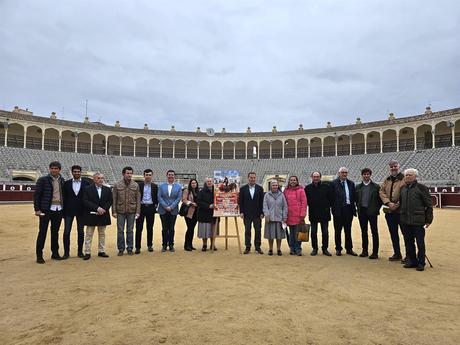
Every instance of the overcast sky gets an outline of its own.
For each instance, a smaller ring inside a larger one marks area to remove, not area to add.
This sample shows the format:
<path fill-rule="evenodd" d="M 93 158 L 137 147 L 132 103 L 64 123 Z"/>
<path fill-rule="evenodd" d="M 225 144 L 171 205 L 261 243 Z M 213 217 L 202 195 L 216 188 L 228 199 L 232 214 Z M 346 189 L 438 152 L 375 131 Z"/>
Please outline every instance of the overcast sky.
<path fill-rule="evenodd" d="M 296 129 L 301 122 L 305 128 L 324 127 L 327 120 L 336 125 L 353 123 L 358 115 L 365 121 L 386 119 L 389 112 L 404 116 L 422 113 L 429 103 L 434 110 L 460 107 L 460 1 L 389 0 L 381 1 L 322 1 L 288 0 L 258 1 L 254 0 L 196 1 L 93 1 L 0 0 L 0 109 L 10 110 L 16 105 L 47 117 L 54 110 L 60 118 L 82 121 L 85 114 L 85 101 L 87 98 L 90 120 L 113 124 L 118 119 L 123 126 L 140 128 L 145 122 L 153 129 L 169 129 L 172 124 L 179 130 L 193 130 L 197 127 L 242 132 L 249 126 L 256 131 L 270 131 L 273 125 L 282 130 Z"/>

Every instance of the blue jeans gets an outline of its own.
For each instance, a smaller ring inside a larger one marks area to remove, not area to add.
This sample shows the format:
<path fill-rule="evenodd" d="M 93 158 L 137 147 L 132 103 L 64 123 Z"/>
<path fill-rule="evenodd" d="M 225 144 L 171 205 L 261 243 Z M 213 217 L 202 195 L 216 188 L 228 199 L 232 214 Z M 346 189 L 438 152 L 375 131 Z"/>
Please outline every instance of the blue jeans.
<path fill-rule="evenodd" d="M 298 225 L 292 225 L 294 226 L 289 226 L 289 241 L 290 251 L 296 253 L 302 252 L 301 243 L 303 242 L 297 241 Z"/>
<path fill-rule="evenodd" d="M 83 253 L 84 232 L 83 215 L 78 215 L 76 216 L 64 216 L 64 233 L 63 237 L 64 253 L 65 255 L 69 255 L 70 251 L 70 239 L 73 222 L 74 218 L 76 218 L 78 235 L 77 239 L 78 249 L 78 253 Z"/>
<path fill-rule="evenodd" d="M 401 256 L 400 243 L 399 233 L 400 221 L 400 214 L 396 213 L 386 213 L 385 216 L 388 227 L 390 234 L 391 239 L 393 248 L 393 251 L 395 255 Z"/>
<path fill-rule="evenodd" d="M 126 249 L 131 252 L 133 248 L 133 231 L 135 219 L 135 214 L 125 214 L 117 213 L 117 246 L 119 251 L 123 251 Z M 126 222 L 126 246 L 125 243 L 125 238 L 124 234 L 125 224 Z"/>

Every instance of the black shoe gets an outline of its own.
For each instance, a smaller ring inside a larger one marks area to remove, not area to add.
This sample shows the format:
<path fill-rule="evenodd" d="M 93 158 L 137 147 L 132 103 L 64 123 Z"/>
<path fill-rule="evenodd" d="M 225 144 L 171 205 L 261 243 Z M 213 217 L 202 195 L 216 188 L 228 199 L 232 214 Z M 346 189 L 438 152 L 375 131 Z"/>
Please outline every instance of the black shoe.
<path fill-rule="evenodd" d="M 148 246 L 148 251 L 151 252 L 153 252 L 153 248 L 151 245 L 149 248 Z"/>
<path fill-rule="evenodd" d="M 294 254 L 298 256 L 303 256 L 302 252 L 301 251 L 298 251 Z"/>
<path fill-rule="evenodd" d="M 353 256 L 355 256 L 359 255 L 352 250 L 349 250 L 345 252 L 347 253 L 345 254 Z"/>
<path fill-rule="evenodd" d="M 336 250 L 336 256 L 342 256 L 341 250 Z"/>
<path fill-rule="evenodd" d="M 108 255 L 104 252 L 100 252 L 99 254 L 98 252 L 98 257 L 102 257 L 107 258 L 110 256 Z"/>
<path fill-rule="evenodd" d="M 403 264 L 407 263 L 407 257 L 405 257 L 401 260 L 401 264 Z"/>
<path fill-rule="evenodd" d="M 323 251 L 323 255 L 330 256 L 332 256 L 332 254 L 326 249 L 324 250 Z"/>
<path fill-rule="evenodd" d="M 217 247 L 215 245 L 213 250 L 216 251 L 217 251 Z"/>
<path fill-rule="evenodd" d="M 312 256 L 316 256 L 318 254 L 318 250 L 317 249 L 313 249 L 310 255 Z"/>
<path fill-rule="evenodd" d="M 91 256 L 90 254 L 86 254 L 83 258 L 83 260 L 88 260 L 92 257 Z"/>
<path fill-rule="evenodd" d="M 424 271 L 424 265 L 420 264 L 419 264 L 416 269 L 418 271 Z"/>
<path fill-rule="evenodd" d="M 41 264 L 45 264 L 45 259 L 44 261 L 43 257 L 37 257 L 36 262 L 36 263 Z"/>
<path fill-rule="evenodd" d="M 402 266 L 405 268 L 416 268 L 419 266 L 416 264 L 407 263 Z"/>
<path fill-rule="evenodd" d="M 281 250 L 277 250 L 277 254 L 278 256 L 282 256 L 282 251 Z"/>
<path fill-rule="evenodd" d="M 260 249 L 262 248 L 256 248 L 255 250 L 257 253 L 262 255 L 263 254 L 264 254 L 262 250 Z"/>
<path fill-rule="evenodd" d="M 118 256 L 123 256 L 124 255 L 124 251 L 122 250 L 120 250 L 117 255 Z"/>
<path fill-rule="evenodd" d="M 269 250 L 268 253 L 269 256 L 273 256 L 273 250 Z"/>
<path fill-rule="evenodd" d="M 60 258 L 63 260 L 67 260 L 69 258 L 69 254 L 65 254 Z"/>
<path fill-rule="evenodd" d="M 62 260 L 62 257 L 57 254 L 53 254 L 51 257 L 51 259 L 59 261 Z"/>
<path fill-rule="evenodd" d="M 364 252 L 364 250 L 360 255 L 359 253 L 359 257 L 368 257 L 368 255 L 369 257 L 368 252 Z"/>
<path fill-rule="evenodd" d="M 188 247 L 184 247 L 184 250 L 187 251 L 192 251 L 192 248 Z"/>
<path fill-rule="evenodd" d="M 207 245 L 203 245 L 201 251 L 206 252 L 207 250 Z"/>
<path fill-rule="evenodd" d="M 132 250 L 128 250 L 127 253 L 130 257 L 131 256 L 133 255 L 133 251 Z"/>
<path fill-rule="evenodd" d="M 174 246 L 169 246 L 169 251 L 171 252 L 175 252 Z"/>
<path fill-rule="evenodd" d="M 400 254 L 395 254 L 393 255 L 387 259 L 390 261 L 400 261 L 402 258 Z"/>
<path fill-rule="evenodd" d="M 83 252 L 78 252 L 78 256 L 79 258 L 83 258 L 84 256 Z"/>
<path fill-rule="evenodd" d="M 250 247 L 246 247 L 243 253 L 244 254 L 249 254 L 250 252 Z"/>
<path fill-rule="evenodd" d="M 196 250 L 196 248 L 192 246 L 191 248 L 192 250 Z"/>
<path fill-rule="evenodd" d="M 295 255 L 295 251 L 293 251 L 291 250 L 289 254 L 291 255 Z"/>
<path fill-rule="evenodd" d="M 369 259 L 378 259 L 378 255 L 377 254 L 373 254 L 369 256 Z"/>
<path fill-rule="evenodd" d="M 135 252 L 135 254 L 140 254 L 141 250 L 140 252 L 140 249 L 136 249 Z"/>

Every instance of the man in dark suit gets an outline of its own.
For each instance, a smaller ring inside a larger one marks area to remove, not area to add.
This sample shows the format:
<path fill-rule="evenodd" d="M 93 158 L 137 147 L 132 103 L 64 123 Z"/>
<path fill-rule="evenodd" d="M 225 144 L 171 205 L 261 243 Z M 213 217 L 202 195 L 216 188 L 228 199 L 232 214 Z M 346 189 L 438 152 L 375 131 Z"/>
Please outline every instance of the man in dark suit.
<path fill-rule="evenodd" d="M 35 215 L 39 217 L 39 230 L 36 243 L 36 262 L 44 265 L 43 250 L 49 225 L 51 221 L 51 258 L 55 260 L 61 260 L 59 253 L 58 234 L 62 219 L 63 199 L 63 188 L 64 180 L 60 174 L 61 168 L 61 163 L 54 161 L 49 164 L 49 174 L 41 177 L 37 181 L 34 196 L 34 207 Z"/>
<path fill-rule="evenodd" d="M 250 252 L 251 244 L 251 227 L 253 224 L 255 233 L 254 243 L 256 252 L 263 255 L 261 248 L 261 220 L 263 217 L 263 206 L 264 192 L 262 187 L 256 184 L 256 173 L 251 171 L 248 175 L 248 184 L 247 184 L 240 188 L 239 199 L 240 215 L 244 222 L 245 228 L 245 249 L 244 254 L 248 254 Z"/>
<path fill-rule="evenodd" d="M 83 190 L 90 184 L 86 181 L 81 179 L 81 174 L 82 168 L 77 165 L 71 166 L 71 171 L 73 178 L 68 180 L 64 184 L 63 192 L 64 200 L 64 233 L 63 238 L 64 252 L 63 259 L 69 258 L 70 250 L 70 237 L 74 218 L 76 218 L 77 223 L 78 241 L 78 257 L 83 257 L 84 227 L 82 215 L 83 215 Z"/>
<path fill-rule="evenodd" d="M 111 189 L 103 185 L 104 181 L 104 177 L 103 174 L 98 172 L 93 177 L 94 184 L 85 187 L 83 194 L 83 203 L 84 207 L 83 218 L 83 222 L 86 226 L 85 247 L 85 254 L 83 259 L 88 261 L 91 257 L 91 250 L 92 240 L 95 228 L 98 227 L 98 257 L 108 258 L 109 257 L 105 252 L 105 232 L 106 226 L 111 224 L 111 219 L 109 210 L 113 203 L 113 197 Z"/>
<path fill-rule="evenodd" d="M 157 196 L 158 192 L 158 188 L 156 184 L 152 182 L 153 172 L 150 168 L 143 171 L 144 181 L 139 183 L 140 197 L 141 204 L 140 215 L 136 222 L 135 250 L 135 254 L 140 254 L 142 233 L 145 218 L 147 231 L 147 245 L 149 253 L 153 251 L 153 230 L 155 213 L 158 204 L 158 200 Z"/>
<path fill-rule="evenodd" d="M 348 179 L 348 169 L 344 167 L 341 167 L 338 172 L 338 178 L 333 181 L 332 184 L 334 199 L 332 205 L 332 212 L 334 219 L 335 238 L 336 250 L 336 255 L 341 256 L 342 247 L 341 242 L 342 227 L 344 229 L 345 237 L 345 247 L 347 255 L 358 256 L 353 250 L 353 246 L 351 232 L 353 217 L 356 216 L 355 201 L 355 186 L 354 182 Z"/>

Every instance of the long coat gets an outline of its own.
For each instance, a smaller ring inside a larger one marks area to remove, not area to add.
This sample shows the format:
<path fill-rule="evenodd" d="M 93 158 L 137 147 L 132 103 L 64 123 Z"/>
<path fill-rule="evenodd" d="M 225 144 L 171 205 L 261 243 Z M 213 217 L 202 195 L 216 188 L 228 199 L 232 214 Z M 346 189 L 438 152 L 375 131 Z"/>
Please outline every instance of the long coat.
<path fill-rule="evenodd" d="M 285 197 L 283 193 L 279 191 L 276 193 L 270 192 L 266 193 L 264 197 L 263 208 L 265 219 L 272 222 L 281 222 L 287 219 L 288 213 L 288 205 L 286 201 Z"/>
<path fill-rule="evenodd" d="M 203 223 L 213 223 L 215 219 L 214 220 L 213 213 L 213 209 L 210 209 L 209 206 L 214 203 L 214 195 L 213 190 L 205 187 L 201 189 L 197 196 L 197 206 L 198 204 L 197 218 L 198 222 Z"/>
<path fill-rule="evenodd" d="M 342 212 L 345 205 L 346 195 L 343 187 L 342 186 L 339 178 L 336 178 L 332 183 L 333 193 L 334 197 L 332 205 L 332 213 L 334 217 L 341 217 L 343 212 Z M 354 216 L 356 216 L 355 199 L 355 185 L 353 181 L 347 179 L 346 181 L 348 188 L 349 192 L 350 204 Z"/>
<path fill-rule="evenodd" d="M 310 222 L 322 222 L 331 220 L 331 214 L 330 210 L 333 200 L 333 196 L 332 189 L 329 183 L 322 182 L 320 181 L 316 186 L 313 182 L 305 187 L 305 191 L 307 199 L 308 205 L 308 210 L 309 218 Z"/>
<path fill-rule="evenodd" d="M 415 181 L 415 182 L 409 185 L 404 185 L 401 189 L 400 197 L 401 223 L 411 225 L 420 225 L 431 224 L 433 220 L 433 209 L 432 202 L 428 187 Z"/>
<path fill-rule="evenodd" d="M 307 209 L 307 201 L 304 189 L 299 185 L 295 187 L 289 187 L 284 190 L 284 194 L 287 202 L 288 208 L 288 215 L 286 223 L 288 225 L 297 225 L 301 223 L 304 219 L 306 215 Z"/>
<path fill-rule="evenodd" d="M 83 199 L 84 211 L 83 215 L 83 219 L 84 225 L 93 226 L 105 226 L 111 224 L 111 217 L 109 211 L 112 205 L 113 201 L 112 193 L 109 187 L 102 186 L 101 195 L 100 199 L 95 185 L 91 185 L 84 188 Z M 95 212 L 99 207 L 103 208 L 107 212 L 103 215 L 99 215 L 89 213 L 91 212 Z"/>

